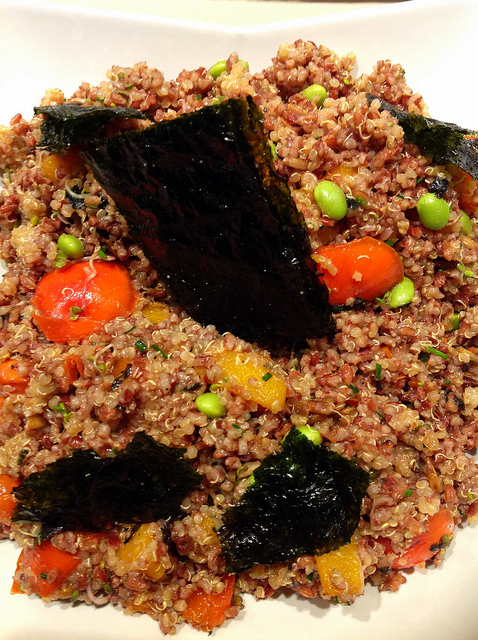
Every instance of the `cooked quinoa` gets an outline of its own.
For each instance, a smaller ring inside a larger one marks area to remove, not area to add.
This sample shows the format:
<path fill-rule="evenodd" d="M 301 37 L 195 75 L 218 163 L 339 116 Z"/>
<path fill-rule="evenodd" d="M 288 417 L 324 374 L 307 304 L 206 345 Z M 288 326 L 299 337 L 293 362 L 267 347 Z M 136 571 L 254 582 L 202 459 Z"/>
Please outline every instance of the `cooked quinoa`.
<path fill-rule="evenodd" d="M 16 359 L 19 376 L 29 380 L 24 389 L 7 384 L 0 386 L 0 473 L 20 480 L 78 449 L 92 449 L 104 458 L 124 449 L 139 430 L 168 447 L 182 448 L 203 482 L 181 502 L 182 517 L 140 525 L 144 543 L 138 552 L 124 551 L 139 527 L 125 524 L 103 533 L 64 531 L 51 536 L 53 547 L 76 554 L 80 561 L 62 585 L 44 599 L 121 604 L 127 613 L 144 612 L 157 620 L 164 634 L 174 633 L 193 593 L 221 593 L 227 588 L 228 577 L 217 534 L 225 509 L 238 503 L 250 484 L 252 474 L 266 457 L 281 450 L 281 442 L 292 427 L 311 426 L 321 434 L 323 446 L 360 465 L 371 478 L 353 541 L 358 567 L 358 587 L 339 568 L 331 573 L 332 589 L 324 585 L 314 556 L 303 556 L 271 566 L 256 565 L 236 576 L 233 595 L 223 617 L 236 617 L 242 607 L 241 593 L 252 593 L 260 600 L 285 587 L 307 598 L 319 597 L 347 604 L 363 593 L 363 582 L 394 592 L 407 580 L 396 561 L 416 537 L 429 531 L 430 518 L 446 508 L 456 524 L 477 521 L 478 473 L 473 455 L 478 436 L 478 289 L 474 266 L 478 261 L 475 191 L 461 188 L 467 176 L 452 166 L 438 166 L 406 140 L 395 118 L 365 97 L 368 92 L 410 112 L 428 114 L 422 96 L 408 87 L 401 65 L 380 60 L 368 75 L 353 76 L 354 54 L 340 57 L 323 46 L 301 41 L 281 45 L 269 68 L 254 74 L 234 52 L 227 60 L 226 71 L 215 80 L 206 68 L 183 72 L 168 82 L 160 71 L 140 62 L 129 68 L 114 66 L 97 88 L 84 82 L 66 102 L 133 107 L 159 123 L 228 98 L 251 96 L 264 112 L 264 127 L 276 151 L 275 170 L 288 181 L 294 201 L 305 220 L 312 249 L 369 236 L 393 244 L 416 291 L 409 305 L 391 309 L 385 298 L 335 312 L 335 337 L 309 340 L 307 348 L 273 354 L 230 333 L 219 334 L 213 325 L 201 326 L 174 303 L 141 249 L 131 241 L 125 220 L 85 164 L 51 160 L 55 154 L 40 149 L 42 115 L 27 121 L 17 114 L 0 132 L 0 240 L 6 272 L 0 285 L 0 360 Z M 47 340 L 34 321 L 33 295 L 41 278 L 62 264 L 57 242 L 64 232 L 82 239 L 85 261 L 102 258 L 125 265 L 139 297 L 131 315 L 117 317 L 84 339 L 62 343 Z M 224 350 L 256 355 L 286 387 L 286 403 L 267 408 L 255 401 L 253 392 L 228 386 L 215 354 Z M 434 232 L 422 226 L 415 205 L 437 178 L 443 181 L 451 218 L 444 228 Z M 356 203 L 339 222 L 322 215 L 313 196 L 314 187 L 324 178 L 335 182 Z M 0 536 L 28 549 L 37 543 L 39 524 L 3 522 Z M 197 409 L 195 399 L 212 388 L 226 408 L 225 416 L 211 419 Z M 20 563 L 15 574 L 16 585 L 25 593 L 36 592 L 30 569 Z M 311 84 L 321 84 L 328 93 L 321 109 L 300 93 Z M 62 104 L 66 97 L 57 89 L 47 91 L 41 105 Z M 441 565 L 449 540 L 442 539 L 430 563 Z M 461 209 L 471 217 L 471 233 L 461 233 Z M 82 193 L 83 205 L 75 209 L 67 192 Z M 123 128 L 146 126 L 136 119 Z M 75 362 L 72 375 L 65 362 Z"/>

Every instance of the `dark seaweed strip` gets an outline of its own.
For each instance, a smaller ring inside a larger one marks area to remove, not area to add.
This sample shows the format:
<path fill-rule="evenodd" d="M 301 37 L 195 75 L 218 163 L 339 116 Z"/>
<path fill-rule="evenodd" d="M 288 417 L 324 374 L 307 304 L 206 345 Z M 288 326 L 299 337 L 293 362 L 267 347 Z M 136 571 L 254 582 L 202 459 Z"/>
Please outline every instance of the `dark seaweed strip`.
<path fill-rule="evenodd" d="M 113 198 L 128 222 L 131 235 L 139 243 L 178 302 L 190 315 L 203 324 L 214 324 L 220 332 L 230 331 L 248 340 L 291 347 L 300 340 L 326 335 L 332 325 L 326 290 L 318 283 L 306 230 L 285 183 L 272 168 L 269 146 L 262 127 L 262 113 L 252 100 L 229 100 L 153 126 L 141 132 L 130 132 L 88 147 L 85 157 L 100 183 Z"/>
<path fill-rule="evenodd" d="M 141 431 L 135 435 L 131 443 L 114 457 L 101 458 L 92 450 L 74 452 L 71 457 L 60 459 L 48 465 L 43 471 L 31 474 L 13 491 L 19 503 L 15 510 L 12 520 L 16 522 L 40 522 L 42 526 L 41 535 L 45 537 L 61 530 L 86 531 L 102 531 L 116 524 L 150 522 L 176 515 L 185 496 L 200 485 L 202 478 L 183 457 L 184 449 L 172 449 L 156 442 Z"/>
<path fill-rule="evenodd" d="M 132 369 L 132 365 L 131 364 L 127 364 L 125 368 L 113 382 L 110 389 L 111 391 L 115 390 L 128 378 L 131 373 Z"/>
<path fill-rule="evenodd" d="M 478 179 L 478 143 L 477 132 L 464 128 L 452 123 L 444 122 L 417 114 L 406 112 L 371 94 L 367 94 L 367 98 L 370 103 L 375 99 L 379 99 L 382 110 L 387 110 L 396 118 L 403 129 L 406 137 L 417 145 L 423 153 L 431 156 L 436 163 L 447 163 L 454 164 L 460 167 L 475 179 Z"/>
<path fill-rule="evenodd" d="M 76 143 L 93 139 L 105 124 L 114 117 L 145 119 L 144 113 L 138 110 L 121 107 L 101 107 L 97 106 L 85 107 L 76 104 L 66 103 L 59 105 L 54 105 L 34 108 L 34 114 L 43 114 L 47 117 L 41 126 L 42 138 L 38 147 L 54 152 L 59 152 Z"/>
<path fill-rule="evenodd" d="M 316 445 L 294 428 L 286 438 L 281 452 L 269 456 L 254 473 L 254 482 L 247 490 L 238 505 L 226 510 L 223 524 L 218 532 L 228 572 L 239 572 L 257 564 L 274 564 L 281 561 L 291 560 L 304 554 L 314 554 L 333 550 L 349 542 L 359 522 L 361 506 L 369 481 L 369 475 L 356 464 L 321 446 Z"/>

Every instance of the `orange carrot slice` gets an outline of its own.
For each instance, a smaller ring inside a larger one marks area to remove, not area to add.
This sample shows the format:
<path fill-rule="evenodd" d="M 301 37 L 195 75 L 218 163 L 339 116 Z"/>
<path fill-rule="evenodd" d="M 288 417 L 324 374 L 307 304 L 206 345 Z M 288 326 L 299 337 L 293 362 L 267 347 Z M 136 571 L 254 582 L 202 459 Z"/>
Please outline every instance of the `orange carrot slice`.
<path fill-rule="evenodd" d="M 14 387 L 16 391 L 20 393 L 24 391 L 28 385 L 30 378 L 21 376 L 18 371 L 18 360 L 14 358 L 9 358 L 0 364 L 0 385 L 8 385 Z"/>
<path fill-rule="evenodd" d="M 132 312 L 138 297 L 127 270 L 117 262 L 94 261 L 94 262 L 77 262 L 63 267 L 44 276 L 37 286 L 33 299 L 33 304 L 38 313 L 33 319 L 49 341 L 62 343 L 82 339 L 99 330 L 108 322 L 119 316 L 127 316 Z"/>
<path fill-rule="evenodd" d="M 65 551 L 57 549 L 48 538 L 31 549 L 27 548 L 23 549 L 18 560 L 17 569 L 22 569 L 26 571 L 30 580 L 30 585 L 34 592 L 43 597 L 48 597 L 61 586 L 74 571 L 81 560 L 75 555 Z M 15 580 L 12 589 L 12 593 L 19 593 L 18 585 Z M 54 568 L 54 572 L 50 573 Z"/>
<path fill-rule="evenodd" d="M 183 613 L 183 617 L 187 621 L 194 627 L 203 631 L 210 631 L 217 626 L 221 625 L 226 619 L 226 609 L 230 606 L 234 587 L 235 579 L 235 575 L 228 575 L 223 580 L 226 585 L 225 589 L 220 593 L 212 592 L 208 594 L 204 590 L 199 589 L 190 596 L 187 601 L 187 607 Z"/>
<path fill-rule="evenodd" d="M 9 524 L 17 502 L 15 498 L 12 494 L 12 490 L 20 484 L 19 480 L 13 478 L 6 474 L 0 474 L 0 524 Z"/>
<path fill-rule="evenodd" d="M 432 558 L 442 547 L 444 537 L 448 538 L 453 533 L 455 525 L 451 512 L 447 509 L 442 509 L 429 519 L 428 526 L 428 531 L 417 535 L 412 540 L 410 545 L 405 552 L 394 560 L 392 566 L 393 569 L 403 569 L 413 567 Z"/>
<path fill-rule="evenodd" d="M 358 298 L 367 301 L 371 301 L 387 292 L 394 286 L 403 280 L 404 270 L 399 254 L 391 247 L 384 242 L 371 237 L 365 237 L 345 244 L 334 244 L 321 247 L 315 251 L 313 256 L 318 264 L 319 278 L 325 283 L 329 290 L 329 302 L 333 305 L 342 305 Z"/>

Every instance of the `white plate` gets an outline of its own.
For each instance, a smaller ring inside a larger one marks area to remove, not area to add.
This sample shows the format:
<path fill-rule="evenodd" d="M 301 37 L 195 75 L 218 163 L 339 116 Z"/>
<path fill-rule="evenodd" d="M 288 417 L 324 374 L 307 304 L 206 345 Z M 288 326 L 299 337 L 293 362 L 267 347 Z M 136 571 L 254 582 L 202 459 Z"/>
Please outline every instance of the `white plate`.
<path fill-rule="evenodd" d="M 143 60 L 163 70 L 167 78 L 174 78 L 181 69 L 207 66 L 235 51 L 249 61 L 252 71 L 268 65 L 279 44 L 300 38 L 315 40 L 342 54 L 353 50 L 358 54 L 358 72 L 369 71 L 377 60 L 387 58 L 404 66 L 409 84 L 424 95 L 433 116 L 477 129 L 475 65 L 478 5 L 471 1 L 415 1 L 349 13 L 252 28 L 231 28 L 96 11 L 12 2 L 0 4 L 2 35 L 0 42 L 0 122 L 5 124 L 19 111 L 28 119 L 47 87 L 58 86 L 69 96 L 82 81 L 99 82 L 112 64 L 130 65 Z M 442 568 L 415 572 L 397 594 L 380 593 L 372 587 L 351 607 L 334 606 L 320 601 L 310 601 L 295 595 L 284 595 L 260 602 L 245 598 L 245 610 L 213 635 L 226 640 L 289 640 L 304 636 L 319 637 L 328 640 L 455 640 L 476 640 L 478 633 L 478 528 L 470 527 L 458 532 Z M 120 609 L 65 605 L 58 603 L 44 606 L 39 599 L 8 595 L 18 551 L 11 542 L 0 542 L 0 637 L 5 640 L 149 640 L 162 637 L 156 623 L 146 616 L 125 617 Z M 177 636 L 182 640 L 197 640 L 205 636 L 184 625 Z"/>

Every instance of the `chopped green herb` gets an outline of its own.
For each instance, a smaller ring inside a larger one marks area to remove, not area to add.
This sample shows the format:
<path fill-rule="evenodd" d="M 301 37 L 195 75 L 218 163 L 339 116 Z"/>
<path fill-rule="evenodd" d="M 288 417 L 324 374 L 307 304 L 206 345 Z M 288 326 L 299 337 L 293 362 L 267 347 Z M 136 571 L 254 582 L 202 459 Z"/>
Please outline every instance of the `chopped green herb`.
<path fill-rule="evenodd" d="M 63 413 L 67 413 L 67 409 L 64 403 L 62 402 L 59 403 L 59 404 L 53 407 L 54 410 Z"/>
<path fill-rule="evenodd" d="M 381 412 L 377 411 L 375 412 L 381 420 L 385 420 L 385 418 Z"/>
<path fill-rule="evenodd" d="M 70 320 L 74 321 L 78 319 L 79 316 L 82 311 L 82 308 L 77 306 L 71 306 L 69 309 L 69 316 Z"/>
<path fill-rule="evenodd" d="M 263 381 L 266 382 L 270 379 L 272 378 L 272 373 L 268 372 L 262 378 Z"/>
<path fill-rule="evenodd" d="M 406 490 L 403 497 L 406 498 L 407 498 L 413 495 L 413 490 L 410 488 Z"/>
<path fill-rule="evenodd" d="M 102 247 L 98 252 L 98 256 L 104 260 L 108 259 L 107 258 L 107 255 L 104 249 Z"/>
<path fill-rule="evenodd" d="M 350 384 L 349 387 L 355 395 L 356 394 L 359 392 L 359 389 L 352 384 Z"/>
<path fill-rule="evenodd" d="M 376 363 L 375 372 L 375 376 L 377 380 L 381 380 L 382 372 L 382 366 L 380 363 Z"/>
<path fill-rule="evenodd" d="M 152 349 L 158 353 L 165 359 L 169 358 L 168 357 L 168 356 L 158 345 L 154 344 L 151 347 Z"/>
<path fill-rule="evenodd" d="M 126 83 L 125 85 L 125 89 L 126 87 L 127 89 L 132 87 L 133 85 L 133 83 Z"/>
<path fill-rule="evenodd" d="M 113 587 L 109 584 L 105 584 L 103 587 L 103 589 L 106 593 L 111 594 L 115 591 L 114 590 Z"/>
<path fill-rule="evenodd" d="M 41 572 L 40 571 L 39 576 L 42 580 L 47 580 L 48 578 L 48 577 L 47 573 Z"/>
<path fill-rule="evenodd" d="M 202 100 L 202 96 L 201 94 L 197 94 L 195 97 L 196 100 L 198 101 Z"/>
<path fill-rule="evenodd" d="M 423 353 L 419 356 L 420 359 L 423 363 L 427 363 L 429 359 L 429 354 L 427 353 Z"/>
<path fill-rule="evenodd" d="M 393 247 L 394 247 L 395 243 L 396 242 L 392 239 L 388 239 L 385 243 L 390 246 Z"/>
<path fill-rule="evenodd" d="M 460 318 L 458 313 L 454 313 L 451 319 L 452 331 L 458 330 L 460 325 Z"/>
<path fill-rule="evenodd" d="M 79 594 L 78 590 L 74 589 L 71 594 L 70 597 L 70 602 L 73 602 L 77 600 L 79 596 Z"/>
<path fill-rule="evenodd" d="M 365 206 L 367 203 L 367 201 L 363 198 L 360 196 L 356 196 L 356 200 L 360 205 Z"/>
<path fill-rule="evenodd" d="M 449 359 L 449 355 L 443 352 L 438 350 L 433 347 L 427 347 L 426 351 L 430 354 L 436 355 L 444 359 Z"/>
<path fill-rule="evenodd" d="M 139 339 L 136 343 L 135 341 L 135 347 L 142 352 L 145 352 L 147 349 L 147 345 L 140 340 Z"/>
<path fill-rule="evenodd" d="M 132 326 L 130 329 L 124 332 L 124 335 L 126 335 L 132 332 L 136 327 L 137 326 Z"/>

